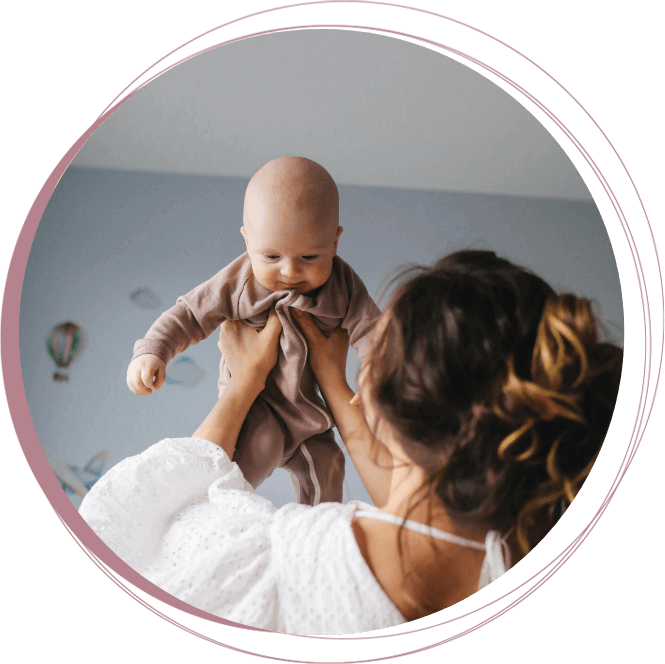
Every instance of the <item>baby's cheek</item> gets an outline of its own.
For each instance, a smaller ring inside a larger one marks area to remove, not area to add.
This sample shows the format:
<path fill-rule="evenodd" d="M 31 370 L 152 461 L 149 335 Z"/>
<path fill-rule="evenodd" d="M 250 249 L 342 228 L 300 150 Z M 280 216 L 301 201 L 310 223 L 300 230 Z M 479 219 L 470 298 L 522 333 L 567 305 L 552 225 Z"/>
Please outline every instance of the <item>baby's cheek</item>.
<path fill-rule="evenodd" d="M 275 290 L 274 277 L 271 270 L 263 268 L 254 269 L 254 275 L 257 280 L 261 285 L 270 290 Z"/>
<path fill-rule="evenodd" d="M 317 280 L 320 285 L 324 284 L 330 276 L 332 269 L 332 262 L 328 263 L 317 270 Z"/>

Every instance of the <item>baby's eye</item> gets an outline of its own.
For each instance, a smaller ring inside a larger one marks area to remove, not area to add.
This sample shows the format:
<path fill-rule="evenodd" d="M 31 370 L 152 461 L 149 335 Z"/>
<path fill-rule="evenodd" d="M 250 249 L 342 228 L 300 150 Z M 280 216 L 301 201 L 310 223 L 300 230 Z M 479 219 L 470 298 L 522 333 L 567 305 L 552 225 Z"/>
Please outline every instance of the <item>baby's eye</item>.
<path fill-rule="evenodd" d="M 276 260 L 280 257 L 277 255 L 265 255 L 264 257 L 268 260 Z"/>
<path fill-rule="evenodd" d="M 302 259 L 306 261 L 313 261 L 317 259 L 319 257 L 316 255 L 305 255 L 307 256 L 302 256 Z"/>

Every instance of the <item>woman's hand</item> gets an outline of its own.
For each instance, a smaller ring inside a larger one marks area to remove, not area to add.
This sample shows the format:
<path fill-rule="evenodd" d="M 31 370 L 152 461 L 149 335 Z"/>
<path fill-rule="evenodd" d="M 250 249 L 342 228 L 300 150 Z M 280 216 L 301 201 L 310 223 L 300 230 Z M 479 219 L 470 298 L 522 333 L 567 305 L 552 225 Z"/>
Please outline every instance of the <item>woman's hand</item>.
<path fill-rule="evenodd" d="M 349 339 L 348 332 L 340 328 L 336 328 L 327 334 L 322 333 L 312 319 L 309 313 L 300 311 L 296 309 L 291 309 L 297 322 L 307 341 L 309 350 L 308 356 L 310 365 L 318 383 L 324 392 L 329 387 L 342 385 L 346 386 L 346 364 L 349 345 Z"/>
<path fill-rule="evenodd" d="M 272 309 L 265 327 L 260 332 L 241 321 L 235 321 L 227 320 L 221 325 L 218 346 L 224 356 L 225 362 L 234 380 L 247 380 L 261 384 L 265 384 L 267 376 L 276 363 L 278 355 L 278 340 L 282 330 L 282 325 L 274 309 Z"/>
<path fill-rule="evenodd" d="M 340 328 L 335 329 L 326 335 L 321 332 L 308 313 L 291 310 L 308 343 L 310 365 L 332 414 L 337 428 L 356 469 L 363 483 L 375 505 L 382 506 L 386 503 L 392 478 L 392 457 L 385 446 L 374 447 L 374 437 L 368 427 L 363 410 L 359 405 L 359 401 L 346 382 L 346 361 L 349 344 L 348 333 Z"/>
<path fill-rule="evenodd" d="M 232 377 L 231 381 L 226 385 L 214 407 L 192 436 L 202 438 L 221 446 L 232 460 L 238 436 L 243 423 L 254 401 L 264 388 L 267 376 L 277 361 L 278 353 L 278 341 L 282 328 L 281 324 L 274 310 L 271 310 L 266 326 L 262 331 L 258 332 L 241 321 L 225 321 L 221 326 L 218 346 L 222 352 Z"/>

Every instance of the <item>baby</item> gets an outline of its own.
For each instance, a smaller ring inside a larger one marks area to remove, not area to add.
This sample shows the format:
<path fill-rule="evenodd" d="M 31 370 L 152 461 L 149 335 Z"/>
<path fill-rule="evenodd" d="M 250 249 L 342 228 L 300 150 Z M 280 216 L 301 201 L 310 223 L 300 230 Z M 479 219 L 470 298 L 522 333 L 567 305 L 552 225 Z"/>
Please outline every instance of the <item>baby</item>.
<path fill-rule="evenodd" d="M 309 159 L 285 156 L 265 164 L 251 179 L 245 194 L 242 233 L 248 251 L 207 281 L 183 296 L 150 327 L 145 338 L 136 342 L 127 374 L 127 384 L 136 395 L 148 394 L 164 384 L 166 364 L 178 353 L 212 334 L 225 319 L 241 319 L 259 330 L 265 325 L 270 309 L 274 307 L 283 327 L 278 361 L 268 378 L 265 389 L 255 401 L 243 425 L 233 459 L 255 488 L 278 467 L 284 467 L 291 479 L 299 503 L 314 505 L 320 502 L 341 501 L 344 472 L 344 456 L 334 439 L 332 418 L 319 392 L 307 360 L 307 345 L 290 312 L 290 307 L 309 312 L 323 332 L 340 326 L 348 331 L 350 343 L 363 358 L 369 346 L 369 332 L 380 312 L 355 271 L 335 254 L 342 228 L 339 224 L 339 202 L 336 184 L 325 169 Z M 222 357 L 220 369 L 219 389 L 221 394 L 230 377 Z"/>

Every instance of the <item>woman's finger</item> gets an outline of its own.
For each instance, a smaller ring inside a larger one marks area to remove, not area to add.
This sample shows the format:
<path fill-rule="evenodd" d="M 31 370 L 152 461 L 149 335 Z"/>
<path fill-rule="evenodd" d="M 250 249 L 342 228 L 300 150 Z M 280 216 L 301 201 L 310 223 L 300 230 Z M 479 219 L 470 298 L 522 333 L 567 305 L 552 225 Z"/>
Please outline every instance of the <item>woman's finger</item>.
<path fill-rule="evenodd" d="M 232 321 L 225 319 L 220 326 L 219 331 L 219 338 L 222 339 Z"/>
<path fill-rule="evenodd" d="M 282 324 L 274 308 L 270 310 L 268 320 L 264 329 L 264 331 L 267 331 L 271 337 L 274 336 L 279 336 L 282 330 Z"/>

